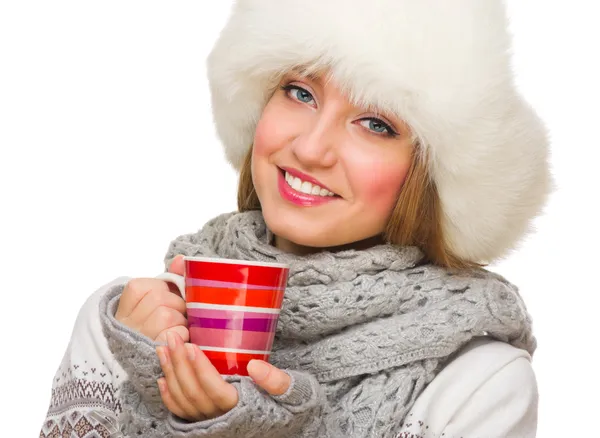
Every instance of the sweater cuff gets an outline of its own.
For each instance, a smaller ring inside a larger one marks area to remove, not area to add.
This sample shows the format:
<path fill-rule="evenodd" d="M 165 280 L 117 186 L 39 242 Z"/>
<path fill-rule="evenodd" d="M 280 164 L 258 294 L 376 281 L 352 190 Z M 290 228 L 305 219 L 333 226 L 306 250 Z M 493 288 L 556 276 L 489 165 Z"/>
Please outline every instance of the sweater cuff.
<path fill-rule="evenodd" d="M 320 420 L 320 410 L 324 402 L 324 397 L 320 390 L 320 386 L 314 377 L 302 372 L 285 370 L 293 380 L 287 392 L 279 396 L 270 396 L 260 388 L 248 377 L 232 376 L 225 377 L 227 381 L 235 386 L 238 391 L 238 404 L 231 410 L 221 416 L 207 420 L 195 422 L 188 422 L 170 413 L 167 422 L 168 431 L 175 436 L 208 436 L 214 438 L 221 438 L 242 436 L 247 437 L 259 437 L 282 436 L 292 430 L 301 430 Z"/>
<path fill-rule="evenodd" d="M 270 396 L 276 401 L 283 405 L 292 412 L 301 412 L 317 405 L 322 398 L 321 389 L 320 385 L 314 377 L 308 373 L 285 369 L 285 372 L 290 376 L 291 380 L 290 386 L 284 394 L 276 396 Z"/>

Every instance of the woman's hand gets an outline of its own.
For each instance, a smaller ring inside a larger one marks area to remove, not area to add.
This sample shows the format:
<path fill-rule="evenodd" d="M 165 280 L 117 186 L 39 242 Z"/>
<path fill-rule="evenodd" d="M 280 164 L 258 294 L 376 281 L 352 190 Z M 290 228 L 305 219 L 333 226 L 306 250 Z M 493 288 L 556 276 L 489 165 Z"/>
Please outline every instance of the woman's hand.
<path fill-rule="evenodd" d="M 163 280 L 148 278 L 136 278 L 129 281 L 123 290 L 115 316 L 118 321 L 156 341 L 166 343 L 166 331 L 174 331 L 187 341 L 189 336 L 185 315 L 186 309 L 186 303 L 175 286 Z M 184 269 L 182 256 L 177 256 L 170 265 L 169 271 L 182 276 Z"/>
<path fill-rule="evenodd" d="M 219 416 L 229 411 L 238 404 L 238 392 L 234 386 L 225 381 L 203 352 L 195 345 L 187 343 L 175 332 L 167 332 L 168 347 L 161 346 L 156 349 L 165 377 L 160 378 L 158 382 L 163 402 L 170 411 L 179 417 L 189 421 L 199 421 Z M 288 389 L 292 380 L 289 375 L 264 361 L 252 360 L 248 366 L 248 373 L 254 381 L 271 395 L 283 395 Z"/>

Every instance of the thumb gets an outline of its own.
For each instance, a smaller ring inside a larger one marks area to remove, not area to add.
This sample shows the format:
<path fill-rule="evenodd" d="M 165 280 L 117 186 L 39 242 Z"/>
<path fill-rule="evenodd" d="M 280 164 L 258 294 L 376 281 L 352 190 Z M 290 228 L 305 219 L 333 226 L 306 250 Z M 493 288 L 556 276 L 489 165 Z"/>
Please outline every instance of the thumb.
<path fill-rule="evenodd" d="M 248 374 L 255 382 L 259 386 L 265 390 L 271 395 L 282 395 L 289 389 L 291 382 L 291 377 L 285 372 L 264 361 L 254 359 L 249 362 L 247 368 Z"/>
<path fill-rule="evenodd" d="M 178 325 L 180 326 L 171 327 L 164 330 L 156 337 L 155 341 L 164 345 L 167 345 L 167 332 L 171 331 L 178 334 L 182 339 L 183 343 L 189 342 L 189 331 L 187 327 L 182 325 Z"/>
<path fill-rule="evenodd" d="M 175 274 L 184 276 L 184 256 L 182 255 L 177 255 L 172 261 L 169 267 L 168 271 Z"/>

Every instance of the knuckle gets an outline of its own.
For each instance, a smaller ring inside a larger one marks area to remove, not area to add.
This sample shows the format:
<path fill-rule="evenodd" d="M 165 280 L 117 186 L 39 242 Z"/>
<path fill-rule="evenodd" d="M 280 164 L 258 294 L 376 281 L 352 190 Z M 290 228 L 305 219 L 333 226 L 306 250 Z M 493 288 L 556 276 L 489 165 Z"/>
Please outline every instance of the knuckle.
<path fill-rule="evenodd" d="M 182 394 L 187 400 L 188 405 L 186 410 L 198 414 L 209 415 L 209 416 L 218 411 L 218 407 L 206 397 L 199 391 L 192 391 L 190 387 L 186 385 L 182 389 Z"/>
<path fill-rule="evenodd" d="M 174 301 L 177 305 L 179 307 L 184 310 L 181 312 L 185 311 L 186 306 L 186 302 L 181 296 L 177 295 L 173 295 L 174 299 Z"/>
<path fill-rule="evenodd" d="M 171 309 L 167 307 L 163 306 L 159 306 L 156 310 L 157 318 L 159 323 L 163 326 L 169 326 L 174 325 L 177 321 L 177 316 L 175 312 Z"/>
<path fill-rule="evenodd" d="M 129 279 L 126 285 L 126 289 L 131 292 L 134 292 L 140 289 L 141 285 L 142 282 L 143 284 L 143 279 L 139 278 L 131 278 L 133 279 Z"/>
<path fill-rule="evenodd" d="M 139 278 L 129 279 L 124 289 L 123 293 L 128 295 L 134 298 L 139 298 L 148 291 L 148 285 L 145 279 Z"/>
<path fill-rule="evenodd" d="M 147 300 L 149 300 L 149 304 L 154 308 L 158 308 L 164 305 L 165 303 L 165 299 L 163 294 L 160 290 L 153 289 L 148 295 Z"/>
<path fill-rule="evenodd" d="M 182 314 L 185 312 L 186 306 L 185 300 L 180 297 L 175 295 L 170 292 L 166 291 L 158 291 L 153 297 L 153 301 L 157 307 L 162 306 L 170 308 L 177 312 Z"/>
<path fill-rule="evenodd" d="M 218 392 L 220 393 L 214 395 L 214 401 L 217 406 L 224 410 L 229 410 L 233 408 L 234 404 L 232 399 L 229 395 L 229 394 L 223 391 L 224 392 Z"/>
<path fill-rule="evenodd" d="M 188 400 L 192 405 L 197 406 L 203 401 L 201 396 L 199 395 L 197 391 L 192 391 L 190 388 L 191 385 L 183 385 L 182 390 L 183 394 Z"/>
<path fill-rule="evenodd" d="M 237 395 L 237 390 L 232 386 L 227 387 L 230 384 L 225 384 L 220 390 L 210 395 L 216 405 L 223 411 L 228 411 L 234 408 L 237 403 L 238 396 Z"/>

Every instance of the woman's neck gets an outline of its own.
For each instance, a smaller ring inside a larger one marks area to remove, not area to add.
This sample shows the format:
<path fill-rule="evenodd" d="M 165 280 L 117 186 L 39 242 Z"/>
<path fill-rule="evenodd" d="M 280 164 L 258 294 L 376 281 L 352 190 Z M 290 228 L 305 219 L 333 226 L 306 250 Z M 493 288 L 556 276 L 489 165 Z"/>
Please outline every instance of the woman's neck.
<path fill-rule="evenodd" d="M 361 250 L 370 248 L 376 245 L 384 243 L 383 237 L 379 235 L 359 241 L 332 247 L 314 247 L 299 245 L 280 236 L 274 235 L 271 244 L 282 251 L 300 256 L 312 254 L 324 251 L 332 252 L 336 252 L 353 249 L 356 250 Z"/>

